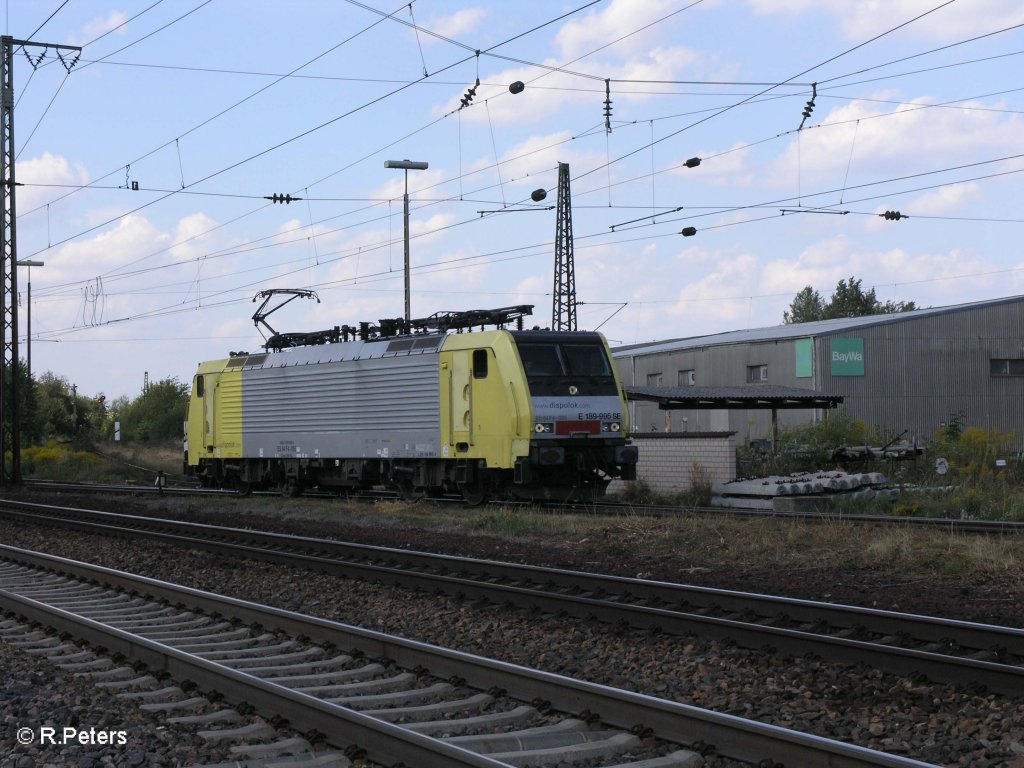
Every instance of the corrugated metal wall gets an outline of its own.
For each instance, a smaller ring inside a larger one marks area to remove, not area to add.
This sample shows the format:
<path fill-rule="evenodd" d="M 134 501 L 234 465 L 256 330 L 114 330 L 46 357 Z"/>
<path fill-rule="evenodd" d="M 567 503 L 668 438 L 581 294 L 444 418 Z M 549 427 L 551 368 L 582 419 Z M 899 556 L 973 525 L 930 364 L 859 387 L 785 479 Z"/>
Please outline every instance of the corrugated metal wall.
<path fill-rule="evenodd" d="M 1006 432 L 1024 432 L 1024 377 L 993 377 L 989 371 L 992 358 L 1024 359 L 1024 303 L 1016 302 L 970 310 L 964 310 L 862 329 L 842 336 L 863 338 L 865 362 L 864 377 L 832 376 L 829 353 L 832 338 L 825 336 L 815 340 L 815 368 L 820 390 L 845 396 L 847 412 L 869 424 L 926 440 L 954 413 L 964 412 L 966 425 Z"/>
<path fill-rule="evenodd" d="M 662 386 L 677 386 L 678 370 L 695 370 L 695 384 L 709 386 L 746 384 L 748 366 L 767 365 L 767 383 L 804 388 L 845 397 L 844 412 L 872 426 L 897 434 L 907 429 L 908 436 L 926 440 L 954 413 L 964 412 L 966 425 L 1018 434 L 1017 447 L 1024 447 L 1024 377 L 993 377 L 990 373 L 991 358 L 1024 359 L 1024 300 L 962 309 L 815 337 L 813 345 L 813 378 L 796 378 L 796 339 L 730 344 L 616 359 L 623 381 L 647 386 L 649 374 L 662 374 Z M 738 442 L 771 436 L 771 411 L 742 410 L 725 413 L 710 411 L 673 411 L 671 431 L 683 431 L 683 417 L 689 431 L 728 429 L 736 431 Z M 864 376 L 832 376 L 831 369 L 832 338 L 861 338 L 864 346 Z M 635 403 L 635 431 L 664 431 L 665 415 L 655 405 Z M 778 411 L 780 426 L 812 422 L 823 413 L 808 410 Z"/>
<path fill-rule="evenodd" d="M 704 347 L 695 349 L 629 358 L 620 358 L 616 361 L 623 381 L 643 386 L 647 384 L 649 374 L 662 373 L 662 386 L 686 386 L 677 383 L 679 371 L 694 370 L 694 384 L 701 386 L 733 386 L 746 383 L 748 367 L 767 365 L 767 383 L 812 389 L 813 378 L 796 378 L 794 342 L 789 340 L 767 342 Z M 736 431 L 738 441 L 772 436 L 771 412 L 762 410 L 698 411 L 671 411 L 671 431 Z M 665 412 L 659 410 L 655 404 L 635 403 L 634 432 L 665 431 Z M 811 421 L 814 411 L 795 411 L 783 410 L 778 412 L 779 426 L 786 426 Z M 635 364 L 635 382 L 632 374 Z"/>

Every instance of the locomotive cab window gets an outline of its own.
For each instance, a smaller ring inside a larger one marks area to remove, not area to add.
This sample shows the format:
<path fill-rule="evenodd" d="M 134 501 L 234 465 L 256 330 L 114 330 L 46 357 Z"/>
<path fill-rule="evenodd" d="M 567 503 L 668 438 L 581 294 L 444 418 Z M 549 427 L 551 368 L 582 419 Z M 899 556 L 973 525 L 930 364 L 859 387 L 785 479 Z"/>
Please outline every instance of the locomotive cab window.
<path fill-rule="evenodd" d="M 486 349 L 473 350 L 472 363 L 473 377 L 478 379 L 486 378 L 488 374 L 488 353 Z"/>
<path fill-rule="evenodd" d="M 563 344 L 562 347 L 569 371 L 574 376 L 594 376 L 603 377 L 611 375 L 609 363 L 603 347 L 595 344 Z"/>
<path fill-rule="evenodd" d="M 566 373 L 559 354 L 558 347 L 554 344 L 538 344 L 520 343 L 519 351 L 527 377 L 548 376 L 562 376 Z"/>
<path fill-rule="evenodd" d="M 564 334 L 527 332 L 516 336 L 517 347 L 531 393 L 535 396 L 564 396 L 572 387 L 574 395 L 585 396 L 617 395 L 614 372 L 608 354 L 598 334 Z"/>
<path fill-rule="evenodd" d="M 201 375 L 197 375 L 195 381 L 195 389 L 197 397 L 204 397 L 204 377 Z"/>

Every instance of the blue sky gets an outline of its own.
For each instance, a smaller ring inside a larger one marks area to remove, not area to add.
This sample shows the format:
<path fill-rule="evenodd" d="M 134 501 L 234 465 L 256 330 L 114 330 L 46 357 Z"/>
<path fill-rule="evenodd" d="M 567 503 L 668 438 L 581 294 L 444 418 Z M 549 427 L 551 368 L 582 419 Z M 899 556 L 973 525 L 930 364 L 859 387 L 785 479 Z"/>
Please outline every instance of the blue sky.
<path fill-rule="evenodd" d="M 1024 8 L 1015 0 L 816 2 L 805 0 L 604 1 L 593 3 L 416 1 L 410 6 L 336 0 L 139 0 L 5 0 L 5 33 L 42 42 L 85 46 L 71 72 L 53 53 L 15 53 L 18 257 L 46 262 L 32 271 L 32 369 L 64 376 L 85 394 L 136 395 L 145 377 L 190 379 L 198 362 L 263 343 L 251 319 L 257 290 L 311 287 L 321 302 L 295 302 L 270 319 L 277 331 L 311 330 L 402 315 L 402 172 L 384 168 L 387 159 L 427 160 L 430 169 L 410 172 L 413 317 L 449 310 L 535 304 L 534 323 L 550 325 L 558 162 L 570 164 L 579 326 L 627 343 L 774 325 L 805 284 L 828 296 L 840 278 L 858 277 L 880 297 L 939 306 L 1024 293 L 1020 202 L 1023 176 Z M 538 187 L 550 193 L 540 210 L 521 210 Z M 287 206 L 262 199 L 276 192 L 304 198 Z M 609 133 L 604 114 L 606 80 L 613 106 Z M 878 213 L 899 209 L 909 219 L 887 222 Z M 460 110 L 460 99 L 479 77 L 474 99 Z M 517 79 L 527 86 L 518 96 L 507 89 Z M 815 83 L 814 110 L 802 120 Z"/>

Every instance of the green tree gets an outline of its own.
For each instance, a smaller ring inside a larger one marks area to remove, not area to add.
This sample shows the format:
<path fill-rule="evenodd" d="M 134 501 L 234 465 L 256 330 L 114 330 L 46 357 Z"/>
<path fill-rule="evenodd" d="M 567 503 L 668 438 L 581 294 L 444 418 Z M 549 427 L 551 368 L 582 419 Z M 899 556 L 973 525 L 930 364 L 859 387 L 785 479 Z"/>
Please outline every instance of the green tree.
<path fill-rule="evenodd" d="M 784 324 L 809 322 L 823 319 L 824 305 L 821 294 L 810 286 L 805 286 L 795 297 L 790 306 L 790 310 L 784 312 Z"/>
<path fill-rule="evenodd" d="M 36 400 L 37 401 L 33 439 L 39 442 L 48 438 L 69 439 L 73 437 L 75 430 L 75 401 L 72 387 L 67 380 L 48 371 L 41 375 L 35 384 Z"/>
<path fill-rule="evenodd" d="M 48 371 L 31 383 L 32 401 L 31 418 L 23 434 L 29 442 L 42 443 L 51 438 L 63 442 L 72 442 L 81 447 L 91 446 L 101 435 L 106 412 L 102 398 L 94 398 L 78 394 L 75 386 L 66 379 Z"/>
<path fill-rule="evenodd" d="M 189 385 L 180 382 L 174 376 L 151 384 L 146 391 L 132 400 L 121 396 L 111 404 L 111 419 L 121 422 L 121 439 L 126 442 L 140 442 L 144 443 L 163 442 L 181 438 L 189 394 Z"/>
<path fill-rule="evenodd" d="M 33 415 L 37 408 L 35 391 L 23 360 L 17 368 L 18 374 L 17 382 L 18 386 L 18 402 L 20 429 L 22 436 L 22 442 L 30 441 L 33 430 Z M 3 390 L 9 393 L 13 382 L 11 366 L 3 366 Z"/>
<path fill-rule="evenodd" d="M 790 310 L 784 313 L 784 323 L 798 323 L 826 319 L 858 317 L 872 315 L 911 311 L 917 308 L 913 301 L 888 301 L 884 303 L 879 302 L 873 288 L 865 292 L 862 286 L 862 280 L 852 277 L 839 280 L 828 304 L 823 303 L 820 294 L 808 285 L 796 295 L 790 306 Z"/>

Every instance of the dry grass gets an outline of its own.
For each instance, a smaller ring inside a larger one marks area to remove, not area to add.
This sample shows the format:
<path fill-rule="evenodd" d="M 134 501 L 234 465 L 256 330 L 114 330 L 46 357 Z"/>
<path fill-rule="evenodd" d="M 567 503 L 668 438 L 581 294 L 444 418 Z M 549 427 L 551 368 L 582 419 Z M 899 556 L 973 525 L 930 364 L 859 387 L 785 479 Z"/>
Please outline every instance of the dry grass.
<path fill-rule="evenodd" d="M 977 582 L 1024 583 L 1024 537 L 963 534 L 947 530 L 858 525 L 827 517 L 817 521 L 776 518 L 753 519 L 680 511 L 678 516 L 650 517 L 634 514 L 614 516 L 554 513 L 526 507 L 492 505 L 476 508 L 398 501 L 382 501 L 372 504 L 323 499 L 288 500 L 263 496 L 237 500 L 190 500 L 177 503 L 208 512 L 227 503 L 238 504 L 240 509 L 280 519 L 337 521 L 349 525 L 393 529 L 415 547 L 415 530 L 454 535 L 481 535 L 544 547 L 555 547 L 585 556 L 588 551 L 609 558 L 664 560 L 674 558 L 683 567 L 798 571 L 820 569 L 876 572 L 898 579 L 951 578 Z M 119 453 L 121 460 L 174 473 L 180 471 L 180 448 L 173 446 L 154 451 L 137 452 L 125 447 Z"/>
<path fill-rule="evenodd" d="M 817 522 L 779 518 L 760 519 L 734 518 L 725 515 L 680 513 L 679 517 L 611 516 L 556 514 L 519 507 L 493 506 L 475 509 L 400 502 L 381 502 L 371 505 L 334 501 L 298 500 L 282 505 L 274 499 L 275 515 L 295 519 L 337 520 L 351 524 L 393 528 L 407 532 L 419 529 L 451 534 L 480 535 L 579 552 L 590 550 L 654 560 L 676 558 L 697 567 L 724 565 L 752 570 L 867 570 L 900 578 L 960 577 L 977 580 L 1020 583 L 1024 574 L 1024 538 L 1012 536 L 994 537 L 941 530 L 859 525 L 827 519 Z"/>

